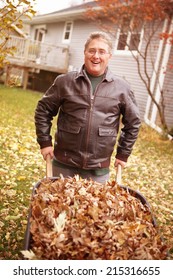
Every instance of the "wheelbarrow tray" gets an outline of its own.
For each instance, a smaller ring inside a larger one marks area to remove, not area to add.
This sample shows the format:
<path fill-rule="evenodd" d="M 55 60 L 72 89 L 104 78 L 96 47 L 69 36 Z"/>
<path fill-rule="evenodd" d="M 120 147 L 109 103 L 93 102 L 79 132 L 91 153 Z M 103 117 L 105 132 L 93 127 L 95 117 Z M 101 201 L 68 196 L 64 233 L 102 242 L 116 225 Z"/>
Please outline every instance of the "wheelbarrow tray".
<path fill-rule="evenodd" d="M 139 191 L 131 189 L 132 188 L 122 185 L 118 185 L 125 190 L 134 197 L 135 197 L 140 200 L 142 204 L 147 206 L 151 214 L 151 217 L 153 225 L 156 227 L 156 221 L 151 211 L 151 209 L 150 205 L 146 199 Z M 24 244 L 24 250 L 29 250 L 31 249 L 32 235 L 30 231 L 30 219 L 32 214 L 31 207 L 29 210 L 27 225 L 25 233 Z M 32 198 L 34 195 L 36 190 L 45 179 L 42 180 L 37 182 L 34 186 L 32 192 Z M 51 180 L 53 182 L 59 179 L 57 178 L 59 177 L 53 177 L 48 179 Z"/>

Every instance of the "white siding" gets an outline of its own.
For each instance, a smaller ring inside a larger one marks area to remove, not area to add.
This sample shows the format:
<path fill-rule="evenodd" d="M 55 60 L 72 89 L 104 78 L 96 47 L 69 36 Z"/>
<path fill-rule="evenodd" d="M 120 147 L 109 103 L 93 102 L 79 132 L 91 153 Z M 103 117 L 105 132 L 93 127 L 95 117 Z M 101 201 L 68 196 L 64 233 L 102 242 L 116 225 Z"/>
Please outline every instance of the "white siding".
<path fill-rule="evenodd" d="M 172 48 L 169 62 L 168 63 L 168 67 L 165 73 L 165 80 L 163 88 L 163 90 L 165 98 L 164 97 L 165 105 L 165 115 L 167 124 L 169 128 L 169 129 L 173 129 L 173 67 L 172 69 L 173 63 L 173 46 Z"/>
<path fill-rule="evenodd" d="M 92 24 L 86 23 L 85 21 L 79 20 L 74 22 L 73 31 L 70 47 L 70 57 L 69 64 L 73 66 L 75 68 L 79 69 L 84 62 L 84 45 L 86 40 L 90 33 L 97 30 L 97 28 Z"/>
<path fill-rule="evenodd" d="M 147 98 L 148 96 L 145 88 L 138 74 L 136 67 L 136 63 L 132 57 L 130 56 L 118 56 L 114 55 L 111 60 L 110 63 L 110 69 L 117 75 L 122 77 L 127 81 L 129 82 L 133 91 L 134 92 L 137 103 L 140 110 L 141 118 L 143 118 L 145 111 L 146 104 Z"/>

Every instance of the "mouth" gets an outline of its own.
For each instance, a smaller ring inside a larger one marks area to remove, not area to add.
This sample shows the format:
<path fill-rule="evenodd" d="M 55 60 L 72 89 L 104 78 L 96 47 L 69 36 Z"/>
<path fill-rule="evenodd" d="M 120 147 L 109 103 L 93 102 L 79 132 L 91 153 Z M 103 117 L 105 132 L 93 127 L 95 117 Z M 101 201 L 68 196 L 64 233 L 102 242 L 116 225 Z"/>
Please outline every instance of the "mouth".
<path fill-rule="evenodd" d="M 99 62 L 92 61 L 90 62 L 94 65 L 99 65 L 101 63 Z"/>

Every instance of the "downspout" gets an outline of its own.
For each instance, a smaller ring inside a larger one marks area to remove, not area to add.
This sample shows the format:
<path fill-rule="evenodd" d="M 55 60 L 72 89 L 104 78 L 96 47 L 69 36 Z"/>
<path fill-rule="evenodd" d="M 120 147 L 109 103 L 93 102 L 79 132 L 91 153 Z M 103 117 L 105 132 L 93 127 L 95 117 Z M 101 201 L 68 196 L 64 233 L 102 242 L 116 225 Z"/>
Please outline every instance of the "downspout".
<path fill-rule="evenodd" d="M 165 78 L 165 73 L 168 63 L 170 55 L 172 45 L 168 42 L 167 42 L 165 47 L 162 61 L 161 65 L 161 69 L 158 80 L 159 81 L 157 85 L 155 97 L 156 102 L 160 102 L 161 92 L 162 91 Z M 155 104 L 154 104 L 151 117 L 151 122 L 154 123 L 156 122 L 157 112 L 157 108 Z M 172 34 L 173 30 L 173 17 L 169 28 L 169 33 L 167 34 Z"/>
<path fill-rule="evenodd" d="M 154 67 L 153 74 L 151 80 L 151 82 L 150 89 L 152 93 L 154 90 L 155 85 L 158 71 L 161 57 L 163 51 L 164 45 L 164 44 L 163 40 L 160 40 L 159 46 L 157 54 L 157 56 Z M 153 127 L 155 125 L 149 120 L 149 116 L 150 108 L 152 100 L 150 96 L 148 96 L 146 107 L 144 118 L 144 120 L 148 125 Z M 162 32 L 165 33 L 167 29 L 168 25 L 168 21 L 169 20 L 165 19 Z"/>

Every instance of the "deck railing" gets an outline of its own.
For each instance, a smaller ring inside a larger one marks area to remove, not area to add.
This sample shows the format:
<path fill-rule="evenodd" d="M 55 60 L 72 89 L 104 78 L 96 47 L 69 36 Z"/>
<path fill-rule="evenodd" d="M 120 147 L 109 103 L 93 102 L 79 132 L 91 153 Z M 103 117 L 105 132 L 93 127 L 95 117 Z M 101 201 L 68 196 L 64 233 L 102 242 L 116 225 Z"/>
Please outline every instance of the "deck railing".
<path fill-rule="evenodd" d="M 32 40 L 27 38 L 23 38 L 15 36 L 11 36 L 8 42 L 8 47 L 15 47 L 14 55 L 10 57 L 9 58 L 9 59 L 21 61 L 21 63 L 27 62 L 31 62 L 45 66 L 53 67 L 61 69 L 67 69 L 68 67 L 69 50 L 67 46 L 59 45 L 53 45 L 48 43 L 44 43 L 37 41 Z"/>

